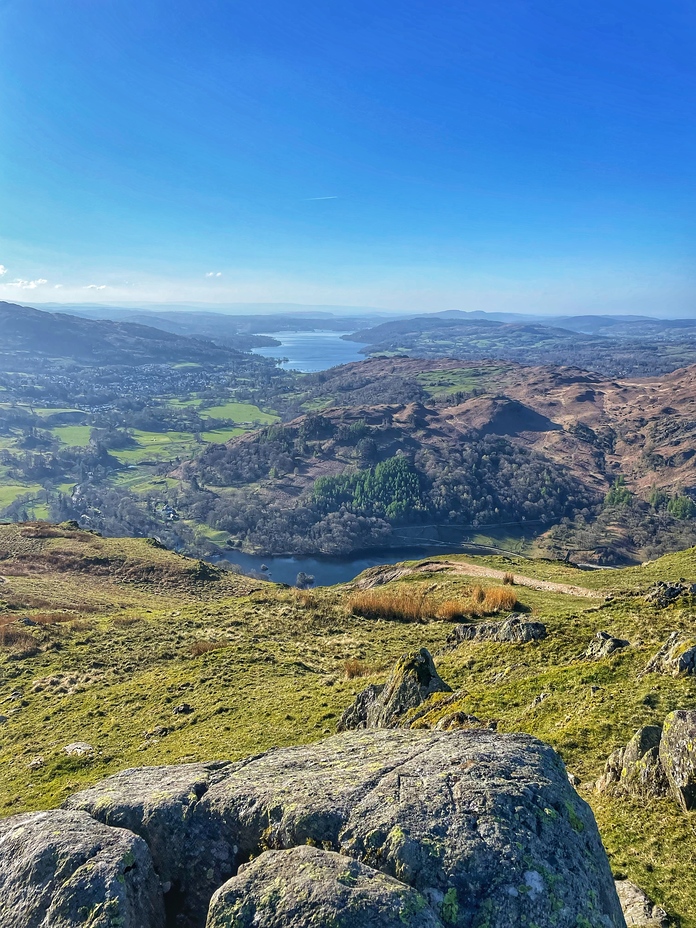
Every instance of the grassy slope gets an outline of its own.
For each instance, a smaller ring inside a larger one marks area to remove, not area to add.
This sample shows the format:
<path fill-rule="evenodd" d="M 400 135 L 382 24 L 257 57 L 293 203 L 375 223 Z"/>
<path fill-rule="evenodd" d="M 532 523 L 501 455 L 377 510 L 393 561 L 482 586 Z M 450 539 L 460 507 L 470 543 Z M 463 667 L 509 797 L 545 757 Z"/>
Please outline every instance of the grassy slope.
<path fill-rule="evenodd" d="M 550 562 L 515 561 L 515 572 L 613 593 L 609 601 L 515 587 L 521 604 L 546 623 L 550 634 L 545 642 L 521 646 L 466 643 L 453 650 L 446 645 L 447 623 L 411 624 L 369 621 L 348 613 L 345 588 L 322 589 L 307 595 L 233 575 L 202 577 L 197 564 L 138 540 L 106 539 L 65 528 L 0 525 L 0 600 L 6 601 L 0 619 L 10 631 L 32 637 L 11 647 L 0 647 L 0 713 L 10 720 L 0 727 L 0 815 L 53 805 L 79 787 L 126 766 L 245 755 L 277 745 L 311 741 L 333 732 L 338 715 L 367 682 L 383 680 L 391 663 L 407 648 L 429 646 L 446 681 L 463 691 L 462 708 L 486 719 L 497 719 L 501 731 L 528 731 L 553 744 L 584 785 L 579 789 L 593 806 L 616 873 L 629 875 L 682 920 L 683 928 L 696 928 L 696 899 L 693 892 L 694 816 L 684 816 L 671 801 L 645 802 L 598 797 L 590 788 L 610 751 L 627 740 L 641 723 L 660 722 L 671 709 L 696 707 L 696 680 L 638 674 L 671 629 L 693 627 L 693 614 L 686 608 L 656 609 L 634 594 L 656 580 L 696 575 L 696 551 L 671 555 L 643 568 L 588 573 Z M 425 589 L 433 603 L 465 593 L 472 581 L 462 574 L 424 573 L 398 581 Z M 592 664 L 580 657 L 592 635 L 602 629 L 630 639 L 635 647 Z M 93 758 L 67 758 L 61 747 L 80 739 L 97 748 Z M 343 663 L 353 658 L 364 662 L 369 676 L 347 681 Z M 499 558 L 456 559 L 492 568 L 511 566 Z M 196 710 L 189 715 L 174 714 L 173 708 L 184 701 Z M 194 656 L 203 640 L 221 647 Z M 34 771 L 27 764 L 40 754 L 45 764 Z M 26 627 L 16 619 L 37 617 L 41 624 Z M 543 692 L 548 697 L 533 709 L 532 700 Z"/>

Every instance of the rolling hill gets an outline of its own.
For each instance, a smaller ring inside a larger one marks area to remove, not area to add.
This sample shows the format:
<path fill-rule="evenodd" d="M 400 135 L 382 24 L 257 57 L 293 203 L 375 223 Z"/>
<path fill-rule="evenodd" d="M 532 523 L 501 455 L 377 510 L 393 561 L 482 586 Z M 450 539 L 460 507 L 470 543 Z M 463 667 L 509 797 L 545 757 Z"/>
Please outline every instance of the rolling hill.
<path fill-rule="evenodd" d="M 460 361 L 371 360 L 316 376 L 309 394 L 313 410 L 284 425 L 276 424 L 209 448 L 171 474 L 189 489 L 177 502 L 248 549 L 282 553 L 343 553 L 363 548 L 437 538 L 441 528 L 458 530 L 461 538 L 498 525 L 538 535 L 579 518 L 583 527 L 600 520 L 602 539 L 555 538 L 554 545 L 612 549 L 617 557 L 639 560 L 658 550 L 690 543 L 696 524 L 692 516 L 696 491 L 696 365 L 656 378 L 611 380 L 573 368 L 463 365 Z"/>
<path fill-rule="evenodd" d="M 22 370 L 42 358 L 53 361 L 69 361 L 91 365 L 128 365 L 193 362 L 224 363 L 239 356 L 239 352 L 230 347 L 222 347 L 205 340 L 191 338 L 138 323 L 87 319 L 60 313 L 51 313 L 7 302 L 0 302 L 0 365 L 3 370 Z"/>

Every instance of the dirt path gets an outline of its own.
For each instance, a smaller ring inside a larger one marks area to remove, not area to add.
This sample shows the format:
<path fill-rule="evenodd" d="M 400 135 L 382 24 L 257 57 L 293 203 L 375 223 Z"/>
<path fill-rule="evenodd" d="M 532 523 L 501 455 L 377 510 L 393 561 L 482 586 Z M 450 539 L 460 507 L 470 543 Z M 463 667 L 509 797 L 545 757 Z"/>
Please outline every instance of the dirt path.
<path fill-rule="evenodd" d="M 535 579 L 514 573 L 513 576 L 515 585 L 528 587 L 536 590 L 604 600 L 608 597 L 605 592 L 589 589 L 575 585 Z M 444 559 L 425 563 L 419 566 L 414 572 L 433 572 L 439 569 L 454 573 L 475 577 L 477 576 L 502 580 L 507 572 L 505 571 L 460 561 L 449 561 Z"/>

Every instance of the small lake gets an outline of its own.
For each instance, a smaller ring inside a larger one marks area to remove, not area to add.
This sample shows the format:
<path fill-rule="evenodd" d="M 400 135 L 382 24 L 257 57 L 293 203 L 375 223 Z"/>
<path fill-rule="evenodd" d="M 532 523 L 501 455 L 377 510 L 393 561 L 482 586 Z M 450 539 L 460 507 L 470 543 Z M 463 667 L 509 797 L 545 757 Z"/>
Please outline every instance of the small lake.
<path fill-rule="evenodd" d="M 270 347 L 264 346 L 252 349 L 254 353 L 278 360 L 284 358 L 288 359 L 280 367 L 304 372 L 316 372 L 347 363 L 364 360 L 365 356 L 358 352 L 364 345 L 356 342 L 344 341 L 341 336 L 348 333 L 331 331 L 307 331 L 305 332 L 263 332 L 281 342 L 280 346 Z"/>
<path fill-rule="evenodd" d="M 294 585 L 300 571 L 314 577 L 316 587 L 348 582 L 363 571 L 371 567 L 386 564 L 393 564 L 406 560 L 415 560 L 449 552 L 446 546 L 432 547 L 394 549 L 379 551 L 349 558 L 315 557 L 264 557 L 245 554 L 234 551 L 225 554 L 224 560 L 238 565 L 244 573 L 254 574 L 274 582 Z M 260 570 L 263 565 L 267 567 L 267 571 Z M 457 550 L 455 545 L 452 550 Z"/>

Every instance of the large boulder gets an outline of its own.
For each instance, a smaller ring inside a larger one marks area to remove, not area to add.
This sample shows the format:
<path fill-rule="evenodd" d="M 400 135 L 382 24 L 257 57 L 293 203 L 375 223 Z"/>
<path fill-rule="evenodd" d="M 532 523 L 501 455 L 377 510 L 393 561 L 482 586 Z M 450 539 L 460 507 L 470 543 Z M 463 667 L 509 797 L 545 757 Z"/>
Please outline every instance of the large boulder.
<path fill-rule="evenodd" d="M 361 692 L 352 706 L 345 711 L 338 724 L 338 731 L 366 728 L 386 728 L 400 726 L 409 712 L 419 707 L 435 693 L 452 693 L 451 689 L 441 678 L 436 669 L 431 655 L 427 649 L 423 648 L 403 655 L 394 667 L 385 685 L 381 686 L 371 685 Z"/>
<path fill-rule="evenodd" d="M 182 832 L 171 823 L 182 851 L 176 865 L 179 878 L 177 902 L 178 926 L 204 926 L 210 897 L 242 863 L 270 850 L 287 850 L 308 844 L 352 858 L 417 890 L 445 926 L 503 928 L 515 924 L 535 924 L 541 928 L 575 928 L 579 924 L 602 928 L 622 928 L 624 923 L 609 867 L 591 811 L 570 786 L 564 766 L 552 749 L 527 735 L 503 735 L 481 730 L 444 732 L 378 729 L 342 733 L 317 744 L 273 751 L 219 771 L 204 794 L 187 810 Z M 133 821 L 145 808 L 152 817 L 160 802 L 169 803 L 168 786 L 176 778 L 169 768 L 152 768 L 146 784 L 135 771 L 94 788 L 109 795 L 109 814 Z M 73 806 L 88 805 L 97 817 L 106 814 L 91 790 L 72 798 Z M 147 835 L 145 821 L 135 827 Z"/>
<path fill-rule="evenodd" d="M 138 835 L 147 842 L 165 893 L 168 908 L 176 907 L 183 893 L 189 898 L 198 897 L 195 904 L 205 907 L 212 891 L 211 884 L 218 884 L 236 872 L 237 863 L 234 849 L 226 840 L 217 840 L 210 822 L 193 821 L 194 810 L 211 785 L 222 777 L 230 765 L 226 763 L 195 763 L 171 766 L 133 768 L 122 771 L 67 799 L 63 807 L 70 810 L 82 810 L 107 825 L 128 830 Z M 202 886 L 198 893 L 196 871 Z M 204 858 L 207 854 L 211 862 L 206 866 Z"/>
<path fill-rule="evenodd" d="M 670 635 L 665 643 L 661 648 L 650 660 L 645 668 L 645 673 L 662 673 L 677 676 L 681 674 L 696 674 L 696 639 L 676 631 Z"/>
<path fill-rule="evenodd" d="M 332 852 L 304 846 L 284 851 L 269 851 L 240 869 L 240 873 L 215 893 L 211 902 L 206 928 L 308 928 L 327 926 L 334 928 L 444 928 L 443 923 L 420 893 L 401 882 L 359 862 Z"/>
<path fill-rule="evenodd" d="M 154 869 L 150 853 L 145 842 L 129 832 L 104 826 L 84 812 L 52 811 L 19 815 L 0 821 L 0 923 L 3 928 L 124 928 L 164 928 L 165 917 L 161 886 Z"/>
<path fill-rule="evenodd" d="M 664 721 L 663 734 L 659 749 L 660 759 L 673 793 L 685 811 L 696 809 L 696 710 L 679 710 L 669 714 Z"/>
<path fill-rule="evenodd" d="M 524 643 L 544 639 L 547 634 L 545 624 L 538 622 L 527 622 L 517 615 L 513 615 L 501 622 L 456 625 L 447 641 L 457 644 L 466 641 L 488 641 L 504 643 Z"/>

